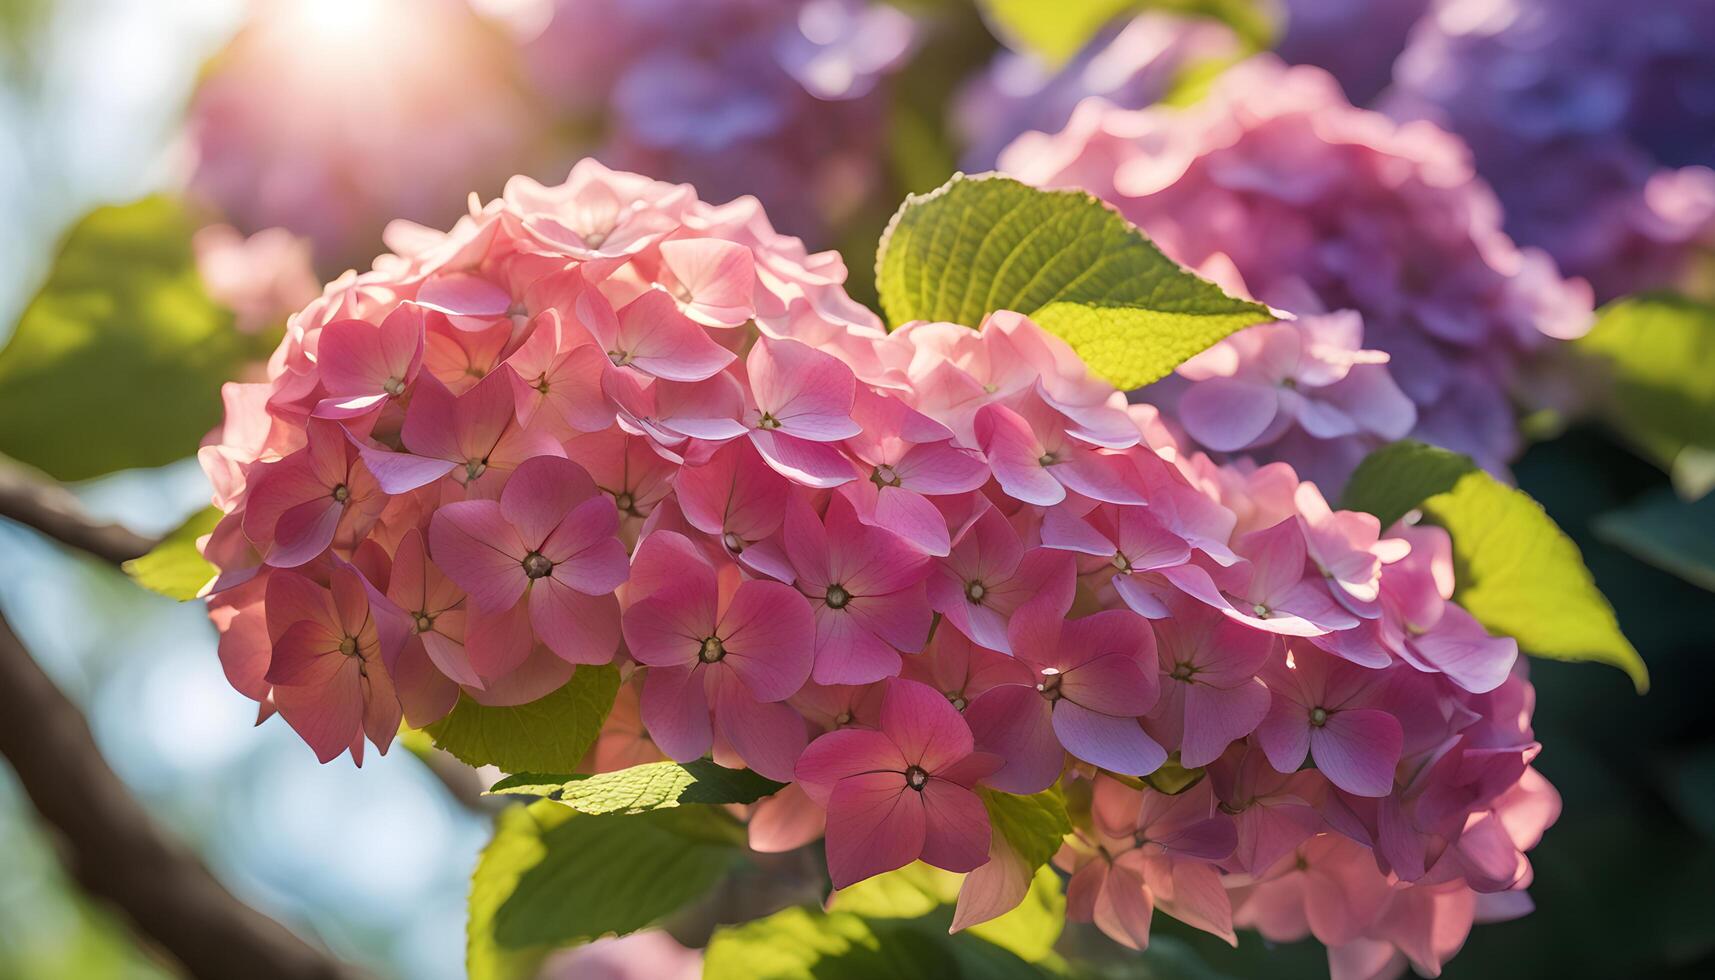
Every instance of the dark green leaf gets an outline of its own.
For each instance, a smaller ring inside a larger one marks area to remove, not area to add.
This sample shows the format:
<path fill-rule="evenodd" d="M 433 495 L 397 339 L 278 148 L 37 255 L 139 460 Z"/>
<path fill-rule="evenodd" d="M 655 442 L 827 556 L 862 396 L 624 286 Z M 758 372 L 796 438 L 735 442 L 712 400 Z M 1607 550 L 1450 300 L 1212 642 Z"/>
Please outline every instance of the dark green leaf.
<path fill-rule="evenodd" d="M 62 480 L 80 480 L 127 468 L 162 465 L 194 454 L 200 440 L 221 418 L 220 386 L 248 360 L 261 358 L 260 340 L 236 332 L 231 314 L 209 299 L 198 276 L 190 243 L 192 224 L 178 203 L 152 196 L 134 204 L 96 209 L 71 230 L 42 289 L 28 306 L 8 344 L 0 352 L 0 452 L 37 467 Z"/>
<path fill-rule="evenodd" d="M 722 811 L 704 806 L 637 814 L 584 815 L 542 801 L 529 808 L 538 819 L 540 848 L 537 858 L 519 871 L 515 887 L 499 905 L 493 920 L 493 941 L 507 950 L 580 943 L 611 934 L 623 935 L 650 925 L 707 892 L 733 865 L 741 852 L 732 844 L 731 830 L 743 831 Z M 551 825 L 541 820 L 543 807 L 568 815 Z"/>
<path fill-rule="evenodd" d="M 472 766 L 494 765 L 507 772 L 571 771 L 576 769 L 595 740 L 613 704 L 620 682 L 619 673 L 613 666 L 578 666 L 571 680 L 560 689 L 536 701 L 513 707 L 484 707 L 463 694 L 451 714 L 425 729 L 439 747 Z"/>
<path fill-rule="evenodd" d="M 573 817 L 573 812 L 544 802 L 530 806 L 511 806 L 498 815 L 494 836 L 481 854 L 472 879 L 468 912 L 466 961 L 469 980 L 529 980 L 537 975 L 538 968 L 553 946 L 503 948 L 494 941 L 495 915 L 516 889 L 523 874 L 543 861 L 548 851 L 543 837 Z"/>
<path fill-rule="evenodd" d="M 203 558 L 196 545 L 197 538 L 211 532 L 223 515 L 218 509 L 211 506 L 197 513 L 163 539 L 147 554 L 124 563 L 122 569 L 142 587 L 180 601 L 193 599 L 217 574 L 215 567 Z"/>
<path fill-rule="evenodd" d="M 528 773 L 511 776 L 497 783 L 489 792 L 496 794 L 541 796 L 587 814 L 636 813 L 688 804 L 748 804 L 779 791 L 785 786 L 749 770 L 730 770 L 707 760 L 696 760 L 688 763 L 656 762 L 600 774 L 547 775 Z"/>
<path fill-rule="evenodd" d="M 878 291 L 891 326 L 914 320 L 950 321 L 976 327 L 988 313 L 1003 309 L 1023 313 L 1068 342 L 1094 372 L 1123 389 L 1136 388 L 1169 374 L 1177 365 L 1235 330 L 1272 319 L 1266 307 L 1231 297 L 1170 260 L 1138 230 L 1089 194 L 1071 190 L 1044 191 L 1001 176 L 957 177 L 931 194 L 908 197 L 883 237 L 877 263 Z"/>
<path fill-rule="evenodd" d="M 1523 651 L 1535 656 L 1572 661 L 1595 661 L 1619 667 L 1629 675 L 1640 693 L 1648 689 L 1648 673 L 1640 655 L 1620 631 L 1612 607 L 1596 586 L 1576 545 L 1528 494 L 1499 482 L 1458 454 L 1415 443 L 1397 443 L 1378 450 L 1359 467 L 1348 486 L 1342 506 L 1370 512 L 1389 523 L 1413 509 L 1421 510 L 1426 520 L 1448 530 L 1453 546 L 1457 601 L 1491 632 L 1514 637 Z"/>
<path fill-rule="evenodd" d="M 1046 974 L 999 946 L 967 934 L 947 936 L 945 915 L 916 919 L 870 918 L 846 912 L 827 913 L 801 908 L 790 908 L 766 918 L 716 931 L 705 953 L 704 980 L 871 980 L 878 977 L 899 980 L 1002 980 L 1042 977 Z"/>
<path fill-rule="evenodd" d="M 1599 538 L 1645 561 L 1703 588 L 1715 591 L 1715 495 L 1706 495 L 1691 504 L 1664 489 L 1650 493 L 1625 508 L 1605 514 L 1595 521 L 1594 530 Z"/>

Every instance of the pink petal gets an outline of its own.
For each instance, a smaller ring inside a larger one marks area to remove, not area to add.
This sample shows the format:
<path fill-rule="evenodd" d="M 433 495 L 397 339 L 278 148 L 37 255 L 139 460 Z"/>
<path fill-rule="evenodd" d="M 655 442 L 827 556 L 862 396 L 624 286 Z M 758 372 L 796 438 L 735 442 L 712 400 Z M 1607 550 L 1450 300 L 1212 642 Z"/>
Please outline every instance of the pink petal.
<path fill-rule="evenodd" d="M 332 543 L 345 509 L 343 505 L 328 495 L 287 509 L 281 514 L 274 531 L 274 545 L 268 549 L 265 562 L 273 567 L 291 568 L 303 565 L 325 552 Z"/>
<path fill-rule="evenodd" d="M 451 460 L 387 451 L 364 445 L 360 450 L 361 458 L 383 491 L 389 494 L 404 494 L 428 485 L 452 472 L 458 465 Z"/>
<path fill-rule="evenodd" d="M 536 634 L 556 655 L 572 664 L 603 664 L 611 662 L 618 648 L 621 634 L 618 601 L 612 594 L 591 596 L 563 585 L 556 577 L 538 581 L 530 590 L 528 602 L 530 620 Z"/>
<path fill-rule="evenodd" d="M 274 704 L 284 719 L 315 752 L 319 761 L 325 763 L 341 755 L 361 733 L 364 708 L 361 690 L 359 686 L 355 659 L 341 656 L 338 671 L 325 682 L 314 686 L 281 686 L 274 689 Z"/>
<path fill-rule="evenodd" d="M 901 657 L 896 649 L 869 631 L 862 622 L 845 610 L 835 610 L 822 605 L 815 609 L 815 659 L 813 676 L 818 684 L 867 684 L 897 675 L 902 665 Z"/>
<path fill-rule="evenodd" d="M 1010 408 L 997 404 L 989 404 L 978 410 L 975 421 L 977 438 L 997 481 L 1008 496 L 1025 503 L 1050 507 L 1065 499 L 1065 489 L 1041 462 L 1045 449 L 1026 420 Z"/>
<path fill-rule="evenodd" d="M 847 776 L 835 785 L 828 801 L 826 849 L 830 875 L 834 888 L 845 888 L 861 880 L 905 866 L 922 855 L 927 835 L 925 808 L 920 794 L 908 789 L 901 773 L 876 772 Z"/>
<path fill-rule="evenodd" d="M 264 679 L 269 683 L 278 686 L 318 686 L 328 683 L 348 659 L 339 649 L 342 637 L 318 622 L 303 620 L 290 625 L 272 645 L 272 656 Z"/>
<path fill-rule="evenodd" d="M 783 782 L 793 780 L 795 763 L 806 747 L 805 723 L 800 715 L 785 703 L 761 702 L 754 699 L 743 683 L 725 670 L 715 675 L 711 697 L 715 724 L 721 736 L 750 768 L 769 778 Z"/>
<path fill-rule="evenodd" d="M 1403 732 L 1397 719 L 1387 712 L 1375 709 L 1357 709 L 1331 712 L 1324 726 L 1311 728 L 1309 734 L 1310 752 L 1319 771 L 1338 787 L 1359 796 L 1381 797 L 1393 792 L 1394 771 L 1399 761 L 1403 743 Z"/>
<path fill-rule="evenodd" d="M 1293 773 L 1302 765 L 1310 750 L 1309 709 L 1279 691 L 1273 691 L 1269 711 L 1256 729 L 1257 740 L 1276 772 Z"/>
<path fill-rule="evenodd" d="M 834 357 L 794 340 L 758 339 L 747 360 L 747 372 L 758 409 L 780 422 L 779 432 L 818 442 L 836 441 L 854 436 L 863 430 L 852 419 L 856 382 L 851 369 Z"/>
<path fill-rule="evenodd" d="M 630 560 L 624 545 L 618 538 L 618 514 L 608 497 L 596 496 L 575 507 L 541 546 L 541 553 L 553 562 L 551 577 L 555 583 L 591 595 L 609 595 L 627 580 Z"/>
<path fill-rule="evenodd" d="M 445 717 L 455 707 L 459 694 L 459 686 L 431 660 L 421 639 L 414 636 L 406 645 L 390 672 L 397 697 L 406 722 L 413 728 L 422 728 Z"/>
<path fill-rule="evenodd" d="M 522 544 L 536 551 L 562 522 L 573 508 L 597 495 L 596 485 L 586 470 L 570 460 L 552 456 L 541 456 L 524 460 L 508 478 L 499 498 L 501 516 L 514 527 Z"/>
<path fill-rule="evenodd" d="M 874 771 L 903 773 L 908 764 L 893 741 L 881 732 L 856 728 L 847 728 L 830 732 L 817 738 L 801 754 L 795 766 L 795 778 L 812 800 L 825 804 L 835 784 L 852 775 Z"/>
<path fill-rule="evenodd" d="M 507 676 L 530 658 L 536 638 L 532 630 L 529 605 L 522 600 L 502 611 L 492 612 L 474 606 L 467 615 L 465 650 L 472 667 L 487 681 Z"/>
<path fill-rule="evenodd" d="M 1063 698 L 1054 705 L 1052 716 L 1053 728 L 1061 743 L 1073 755 L 1082 760 L 1114 772 L 1132 775 L 1146 775 L 1158 769 L 1166 760 L 1167 752 L 1146 734 L 1135 718 L 1110 716 L 1090 710 Z"/>
<path fill-rule="evenodd" d="M 984 864 L 989 858 L 991 827 L 986 809 L 977 795 L 969 789 L 943 779 L 930 779 L 922 789 L 921 794 L 926 813 L 925 837 L 920 858 L 927 863 L 948 871 L 969 872 Z"/>
<path fill-rule="evenodd" d="M 661 289 L 649 289 L 619 311 L 620 323 L 619 343 L 631 366 L 656 377 L 683 382 L 701 381 L 719 372 L 733 362 L 736 356 L 710 338 L 703 328 L 681 313 L 673 297 Z"/>
<path fill-rule="evenodd" d="M 623 633 L 630 655 L 640 663 L 650 666 L 671 667 L 688 665 L 696 661 L 704 640 L 715 633 L 715 593 L 692 588 L 676 589 L 668 588 L 634 604 L 625 610 L 622 621 Z"/>
<path fill-rule="evenodd" d="M 1002 768 L 986 779 L 988 785 L 1005 792 L 1027 795 L 1044 790 L 1059 778 L 1065 759 L 1065 752 L 1054 732 L 1048 704 L 1034 687 L 1007 684 L 994 687 L 975 698 L 966 708 L 965 715 L 977 748 L 999 755 L 1004 761 Z"/>
<path fill-rule="evenodd" d="M 756 580 L 741 583 L 721 618 L 719 630 L 727 655 L 724 661 L 742 681 L 754 699 L 766 702 L 781 701 L 797 693 L 808 679 L 812 668 L 815 625 L 808 602 L 794 589 L 779 583 Z"/>
<path fill-rule="evenodd" d="M 856 472 L 852 464 L 837 448 L 822 441 L 808 441 L 783 431 L 758 430 L 750 430 L 750 440 L 767 464 L 779 474 L 800 485 L 823 489 L 839 486 L 856 478 Z"/>
<path fill-rule="evenodd" d="M 1180 748 L 1181 764 L 1189 769 L 1205 766 L 1219 758 L 1228 745 L 1255 730 L 1267 713 L 1270 705 L 1270 694 L 1260 681 L 1253 679 L 1234 688 L 1224 689 L 1201 683 L 1189 683 L 1185 696 L 1185 728 Z"/>
<path fill-rule="evenodd" d="M 679 239 L 663 242 L 658 248 L 664 264 L 690 297 L 686 312 L 691 318 L 713 326 L 738 326 L 750 318 L 756 284 L 754 255 L 749 248 L 738 243 L 709 238 L 705 239 Z"/>
<path fill-rule="evenodd" d="M 890 679 L 885 684 L 880 716 L 881 728 L 897 745 L 908 763 L 916 764 L 933 774 L 970 754 L 974 748 L 971 732 L 959 712 L 938 692 L 924 684 L 908 680 Z"/>
<path fill-rule="evenodd" d="M 669 758 L 683 762 L 700 758 L 708 752 L 713 742 L 709 708 L 701 665 L 671 668 L 651 667 L 646 672 L 641 700 L 641 718 L 652 739 Z"/>
<path fill-rule="evenodd" d="M 1148 946 L 1150 923 L 1153 912 L 1153 900 L 1141 874 L 1129 867 L 1116 863 L 1110 868 L 1097 896 L 1094 907 L 1094 922 L 1108 937 L 1132 949 L 1142 950 Z"/>
<path fill-rule="evenodd" d="M 1269 431 L 1279 411 L 1279 390 L 1270 384 L 1220 377 L 1194 382 L 1179 400 L 1179 418 L 1190 437 L 1208 449 L 1223 452 L 1238 451 L 1249 447 Z"/>
<path fill-rule="evenodd" d="M 1440 670 L 1458 685 L 1471 693 L 1482 694 L 1495 690 L 1510 676 L 1518 655 L 1517 643 L 1512 638 L 1492 636 L 1462 607 L 1449 602 L 1435 627 L 1410 639 L 1410 646 L 1422 660 Z"/>
<path fill-rule="evenodd" d="M 468 500 L 446 504 L 435 512 L 430 525 L 430 541 L 434 559 L 445 573 L 466 592 L 475 606 L 493 612 L 511 608 L 524 592 L 529 581 L 521 563 L 529 549 L 503 515 L 501 505 L 494 501 Z"/>

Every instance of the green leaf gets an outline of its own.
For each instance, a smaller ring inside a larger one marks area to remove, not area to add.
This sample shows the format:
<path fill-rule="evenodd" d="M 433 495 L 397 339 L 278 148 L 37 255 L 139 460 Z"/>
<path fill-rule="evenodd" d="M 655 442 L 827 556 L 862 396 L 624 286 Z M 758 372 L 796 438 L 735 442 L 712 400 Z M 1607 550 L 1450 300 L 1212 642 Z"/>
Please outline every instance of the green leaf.
<path fill-rule="evenodd" d="M 1620 630 L 1612 607 L 1599 591 L 1577 547 L 1529 495 L 1499 482 L 1461 455 L 1410 441 L 1379 448 L 1359 466 L 1346 490 L 1342 507 L 1367 511 L 1389 524 L 1410 510 L 1419 508 L 1427 521 L 1445 528 L 1452 539 L 1457 601 L 1491 632 L 1512 636 L 1526 653 L 1551 659 L 1608 663 L 1627 672 L 1641 694 L 1648 689 L 1648 672 L 1640 656 Z"/>
<path fill-rule="evenodd" d="M 848 912 L 827 913 L 803 908 L 790 908 L 760 920 L 716 930 L 705 952 L 704 980 L 871 980 L 878 977 L 899 980 L 1004 980 L 1041 977 L 1046 974 L 999 946 L 968 934 L 947 936 L 945 918 L 907 919 L 869 918 Z"/>
<path fill-rule="evenodd" d="M 832 893 L 827 902 L 829 910 L 852 913 L 870 918 L 915 918 L 927 915 L 944 905 L 952 904 L 956 899 L 962 879 L 961 875 L 939 869 L 918 860 L 899 869 L 870 877 Z"/>
<path fill-rule="evenodd" d="M 704 894 L 730 870 L 740 855 L 730 830 L 743 831 L 723 812 L 710 806 L 663 810 L 640 814 L 585 815 L 541 801 L 528 809 L 538 819 L 540 848 L 535 860 L 518 869 L 516 884 L 498 906 L 492 920 L 492 938 L 502 949 L 517 950 L 582 943 L 608 934 L 623 935 L 651 925 Z M 541 819 L 543 806 L 569 816 L 551 824 Z"/>
<path fill-rule="evenodd" d="M 217 508 L 210 506 L 192 516 L 183 524 L 164 538 L 144 556 L 122 563 L 123 570 L 142 587 L 180 601 L 196 598 L 203 587 L 209 584 L 217 574 L 215 567 L 203 558 L 196 545 L 197 538 L 212 531 L 223 515 Z"/>
<path fill-rule="evenodd" d="M 1669 469 L 1686 449 L 1715 450 L 1715 306 L 1676 295 L 1652 293 L 1621 300 L 1604 307 L 1592 332 L 1576 342 L 1576 349 L 1593 364 L 1603 383 L 1602 409 L 1605 420 L 1644 453 Z"/>
<path fill-rule="evenodd" d="M 891 326 L 915 320 L 949 321 L 976 327 L 991 311 L 1008 310 L 1022 313 L 1068 342 L 1094 372 L 1122 389 L 1134 389 L 1168 374 L 1181 362 L 1236 330 L 1273 319 L 1264 306 L 1230 297 L 1169 259 L 1137 229 L 1092 196 L 1079 190 L 1039 190 L 1003 176 L 956 177 L 932 193 L 908 197 L 883 236 L 877 262 L 878 291 Z"/>
<path fill-rule="evenodd" d="M 128 205 L 95 209 L 71 230 L 42 289 L 30 303 L 0 356 L 0 452 L 39 468 L 62 480 L 82 480 L 120 469 L 162 465 L 194 454 L 201 438 L 221 419 L 220 388 L 245 362 L 265 355 L 261 339 L 236 332 L 231 314 L 208 297 L 198 275 L 189 239 L 194 226 L 179 204 L 158 195 Z"/>
<path fill-rule="evenodd" d="M 965 933 L 986 941 L 1010 952 L 1027 962 L 1038 963 L 1049 960 L 1053 955 L 1053 948 L 1064 929 L 1066 900 L 1058 873 L 1046 864 L 1036 870 L 1030 889 L 1019 906 L 994 919 L 971 926 Z"/>
<path fill-rule="evenodd" d="M 1167 795 L 1178 795 L 1196 786 L 1206 775 L 1206 769 L 1202 768 L 1187 769 L 1179 764 L 1178 753 L 1174 752 L 1167 761 L 1154 772 L 1142 778 L 1152 789 Z"/>
<path fill-rule="evenodd" d="M 1705 589 L 1715 591 L 1715 495 L 1705 496 L 1694 502 L 1684 502 L 1665 488 L 1648 494 L 1624 508 L 1601 516 L 1594 523 L 1594 531 L 1599 538 L 1647 562 Z"/>
<path fill-rule="evenodd" d="M 490 789 L 491 794 L 540 796 L 587 814 L 636 813 L 688 804 L 749 804 L 781 790 L 785 785 L 748 770 L 729 770 L 706 759 L 687 763 L 657 762 L 601 774 L 546 775 L 531 773 L 509 776 Z"/>
<path fill-rule="evenodd" d="M 1226 23 L 1256 51 L 1271 47 L 1275 30 L 1275 19 L 1271 13 L 1272 4 L 1263 0 L 1057 0 L 1051 4 L 1042 0 L 980 0 L 980 4 L 995 34 L 1012 49 L 1032 53 L 1054 67 L 1073 57 L 1104 27 L 1114 19 L 1148 10 L 1160 10 L 1177 14 L 1212 18 Z"/>
<path fill-rule="evenodd" d="M 497 912 L 515 891 L 524 872 L 542 863 L 548 852 L 543 837 L 573 817 L 574 812 L 545 803 L 510 807 L 498 814 L 494 836 L 481 853 L 472 879 L 468 912 L 466 962 L 470 980 L 530 980 L 552 947 L 548 945 L 505 949 L 494 941 L 494 928 Z"/>
<path fill-rule="evenodd" d="M 484 707 L 463 694 L 449 715 L 425 729 L 438 746 L 471 766 L 494 765 L 507 772 L 568 772 L 576 769 L 597 737 L 615 699 L 620 682 L 618 670 L 612 666 L 578 666 L 568 684 L 536 701 L 513 707 Z"/>
<path fill-rule="evenodd" d="M 1063 838 L 1072 831 L 1064 796 L 1057 786 L 1046 791 L 1028 796 L 1004 793 L 986 788 L 977 788 L 996 833 L 1003 834 L 1016 853 L 1034 869 L 1046 864 L 1059 849 Z"/>

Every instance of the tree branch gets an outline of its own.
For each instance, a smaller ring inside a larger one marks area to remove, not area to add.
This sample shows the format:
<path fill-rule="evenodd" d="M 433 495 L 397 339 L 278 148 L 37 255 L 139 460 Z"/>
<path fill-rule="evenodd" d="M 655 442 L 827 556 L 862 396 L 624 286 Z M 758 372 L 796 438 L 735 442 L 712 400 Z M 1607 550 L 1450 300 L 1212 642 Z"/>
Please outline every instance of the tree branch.
<path fill-rule="evenodd" d="M 0 465 L 0 516 L 33 528 L 53 539 L 116 565 L 147 553 L 157 542 L 115 524 L 98 522 L 88 516 L 75 496 L 58 484 L 38 476 L 18 465 Z"/>
<path fill-rule="evenodd" d="M 224 978 L 241 976 L 263 980 L 344 980 L 362 975 L 232 896 L 190 849 L 166 834 L 105 762 L 81 713 L 37 665 L 4 618 L 0 615 L 0 753 L 11 762 L 24 789 L 45 823 L 59 835 L 64 865 L 85 890 L 114 904 L 138 930 L 195 977 Z M 115 561 L 125 549 L 115 549 L 101 556 Z"/>

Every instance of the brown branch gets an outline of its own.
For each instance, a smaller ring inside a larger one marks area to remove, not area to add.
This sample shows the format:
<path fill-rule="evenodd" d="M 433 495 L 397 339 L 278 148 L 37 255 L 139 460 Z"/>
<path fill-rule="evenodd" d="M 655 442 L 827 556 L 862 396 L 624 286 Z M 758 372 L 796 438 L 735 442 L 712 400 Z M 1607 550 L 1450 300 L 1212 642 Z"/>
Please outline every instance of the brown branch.
<path fill-rule="evenodd" d="M 166 834 L 105 762 L 81 713 L 40 669 L 5 620 L 0 615 L 0 754 L 10 761 L 41 819 L 58 834 L 64 865 L 85 890 L 117 907 L 140 933 L 176 960 L 190 976 L 204 978 L 246 977 L 261 980 L 342 980 L 362 975 L 245 904 L 228 891 L 184 844 Z"/>
<path fill-rule="evenodd" d="M 75 496 L 58 484 L 16 465 L 0 465 L 0 516 L 33 528 L 53 539 L 116 565 L 147 553 L 157 542 L 115 524 L 98 522 L 88 516 Z"/>

